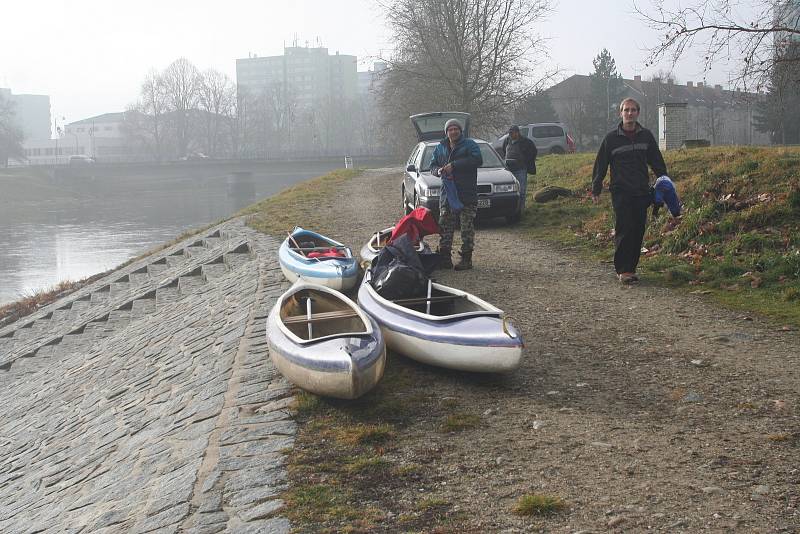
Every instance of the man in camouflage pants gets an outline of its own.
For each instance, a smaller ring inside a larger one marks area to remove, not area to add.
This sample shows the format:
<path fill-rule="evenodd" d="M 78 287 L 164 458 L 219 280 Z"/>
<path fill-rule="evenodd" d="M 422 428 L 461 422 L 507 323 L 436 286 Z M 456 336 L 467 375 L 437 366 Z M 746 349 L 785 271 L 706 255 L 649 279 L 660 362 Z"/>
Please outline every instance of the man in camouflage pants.
<path fill-rule="evenodd" d="M 442 229 L 438 251 L 441 257 L 439 268 L 453 268 L 451 253 L 453 238 L 458 222 L 460 222 L 462 243 L 460 260 L 454 269 L 459 270 L 472 269 L 472 254 L 474 247 L 474 222 L 477 212 L 477 170 L 483 163 L 481 150 L 475 141 L 463 135 L 463 127 L 457 119 L 449 119 L 445 125 L 445 136 L 433 152 L 431 164 L 431 173 L 442 178 L 443 186 L 440 195 L 440 213 L 439 224 Z"/>
<path fill-rule="evenodd" d="M 465 255 L 469 257 L 471 268 L 471 255 L 474 248 L 475 231 L 474 224 L 477 212 L 477 204 L 466 205 L 458 212 L 453 212 L 445 199 L 440 205 L 440 217 L 439 222 L 441 229 L 439 248 L 440 254 L 445 250 L 448 258 L 443 258 L 445 265 L 449 259 L 451 266 L 450 253 L 455 232 L 460 225 L 462 242 L 461 251 L 462 261 L 455 266 L 458 271 L 463 269 L 458 267 L 464 260 Z"/>

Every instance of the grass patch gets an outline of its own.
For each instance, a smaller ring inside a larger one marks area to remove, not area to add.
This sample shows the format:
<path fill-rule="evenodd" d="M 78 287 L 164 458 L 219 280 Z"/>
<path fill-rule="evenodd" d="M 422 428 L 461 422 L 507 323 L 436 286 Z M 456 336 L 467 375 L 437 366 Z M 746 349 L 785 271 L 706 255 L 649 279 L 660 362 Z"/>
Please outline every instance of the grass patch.
<path fill-rule="evenodd" d="M 390 440 L 394 434 L 392 426 L 386 423 L 380 424 L 368 424 L 358 423 L 360 424 L 349 426 L 344 426 L 338 429 L 338 439 L 345 443 L 353 445 L 372 445 L 383 444 Z"/>
<path fill-rule="evenodd" d="M 437 508 L 441 508 L 450 505 L 449 501 L 442 498 L 434 497 L 428 497 L 419 501 L 416 506 L 417 510 L 422 512 Z"/>
<path fill-rule="evenodd" d="M 324 226 L 325 209 L 313 209 L 309 208 L 322 206 L 329 203 L 339 189 L 342 183 L 362 173 L 359 169 L 342 169 L 294 186 L 241 210 L 235 216 L 247 215 L 247 224 L 253 228 L 267 234 L 283 237 L 297 225 L 307 228 L 318 228 Z"/>
<path fill-rule="evenodd" d="M 456 432 L 471 429 L 477 427 L 480 422 L 480 417 L 476 415 L 460 413 L 462 414 L 454 414 L 447 416 L 443 425 L 442 428 L 444 432 Z"/>
<path fill-rule="evenodd" d="M 295 396 L 294 406 L 293 407 L 299 414 L 308 416 L 322 409 L 323 404 L 320 397 L 311 393 L 304 391 L 299 391 Z"/>
<path fill-rule="evenodd" d="M 391 468 L 391 463 L 377 456 L 372 455 L 358 457 L 349 462 L 345 467 L 348 472 L 355 474 L 368 474 L 372 475 L 376 474 L 389 472 Z"/>
<path fill-rule="evenodd" d="M 684 206 L 681 223 L 676 227 L 668 227 L 666 209 L 657 217 L 649 217 L 644 244 L 651 252 L 642 258 L 640 265 L 645 282 L 696 291 L 700 285 L 704 293 L 722 305 L 759 314 L 800 327 L 800 226 L 800 148 L 754 147 L 711 147 L 666 152 L 665 159 Z M 614 219 L 609 192 L 604 192 L 598 205 L 589 202 L 586 193 L 590 187 L 593 153 L 541 158 L 537 175 L 530 177 L 529 189 L 534 191 L 549 184 L 572 190 L 575 196 L 542 204 L 530 203 L 522 225 L 530 235 L 561 245 L 576 247 L 589 257 L 608 261 L 613 252 L 612 234 Z"/>
<path fill-rule="evenodd" d="M 566 504 L 563 500 L 556 496 L 535 493 L 521 496 L 515 504 L 512 511 L 517 515 L 526 516 L 536 515 L 540 516 L 545 515 L 550 515 L 561 511 L 566 508 Z"/>
<path fill-rule="evenodd" d="M 324 484 L 313 484 L 309 485 L 297 485 L 284 494 L 283 497 L 287 505 L 285 510 L 290 520 L 297 521 L 324 523 L 332 520 L 351 519 L 355 517 L 353 507 L 348 504 L 348 495 L 342 491 L 340 487 Z"/>

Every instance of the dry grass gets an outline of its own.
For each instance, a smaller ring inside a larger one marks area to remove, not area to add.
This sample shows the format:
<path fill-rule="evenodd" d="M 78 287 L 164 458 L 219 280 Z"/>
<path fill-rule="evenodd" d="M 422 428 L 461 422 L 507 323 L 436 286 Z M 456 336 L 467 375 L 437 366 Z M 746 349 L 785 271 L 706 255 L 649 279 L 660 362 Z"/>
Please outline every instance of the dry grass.
<path fill-rule="evenodd" d="M 535 494 L 527 494 L 520 497 L 513 508 L 513 512 L 518 515 L 524 516 L 539 515 L 548 515 L 559 512 L 566 509 L 566 504 L 560 497 L 543 494 L 533 493 Z"/>

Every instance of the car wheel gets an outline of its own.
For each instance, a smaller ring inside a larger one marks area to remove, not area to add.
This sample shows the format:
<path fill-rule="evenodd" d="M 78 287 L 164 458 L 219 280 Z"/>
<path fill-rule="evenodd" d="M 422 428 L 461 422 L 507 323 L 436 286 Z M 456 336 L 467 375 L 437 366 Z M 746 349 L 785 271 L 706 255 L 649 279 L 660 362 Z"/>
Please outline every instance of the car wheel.
<path fill-rule="evenodd" d="M 412 210 L 409 206 L 406 195 L 405 187 L 403 185 L 402 190 L 402 201 L 403 211 L 404 215 L 408 215 L 410 214 Z"/>
<path fill-rule="evenodd" d="M 553 146 L 551 150 L 551 154 L 564 154 L 565 152 L 562 146 Z"/>

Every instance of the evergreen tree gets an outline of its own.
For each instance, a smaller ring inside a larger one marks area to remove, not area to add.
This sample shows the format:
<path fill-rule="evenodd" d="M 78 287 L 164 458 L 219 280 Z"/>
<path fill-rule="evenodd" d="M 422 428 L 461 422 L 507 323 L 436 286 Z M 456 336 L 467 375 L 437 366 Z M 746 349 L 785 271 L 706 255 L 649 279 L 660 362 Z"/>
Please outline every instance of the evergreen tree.
<path fill-rule="evenodd" d="M 623 95 L 624 87 L 622 78 L 617 72 L 615 62 L 609 51 L 604 48 L 593 60 L 594 71 L 590 75 L 590 87 L 591 91 L 588 110 L 589 126 L 590 133 L 597 137 L 599 141 L 618 121 L 618 107 Z"/>
<path fill-rule="evenodd" d="M 772 143 L 785 144 L 795 144 L 800 143 L 800 60 L 800 43 L 792 42 L 782 50 L 775 53 L 781 56 L 776 58 L 769 76 L 768 91 L 764 99 L 756 103 L 754 125 L 758 131 L 771 134 Z"/>
<path fill-rule="evenodd" d="M 521 104 L 516 108 L 513 119 L 515 124 L 526 124 L 544 122 L 559 122 L 559 117 L 552 104 L 549 94 L 543 90 L 538 90 L 533 93 L 523 100 Z"/>

